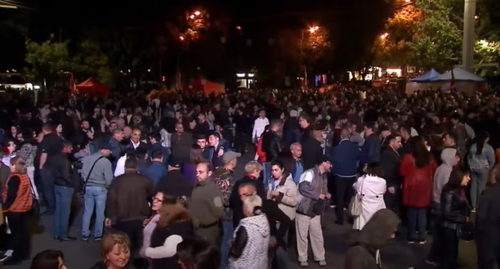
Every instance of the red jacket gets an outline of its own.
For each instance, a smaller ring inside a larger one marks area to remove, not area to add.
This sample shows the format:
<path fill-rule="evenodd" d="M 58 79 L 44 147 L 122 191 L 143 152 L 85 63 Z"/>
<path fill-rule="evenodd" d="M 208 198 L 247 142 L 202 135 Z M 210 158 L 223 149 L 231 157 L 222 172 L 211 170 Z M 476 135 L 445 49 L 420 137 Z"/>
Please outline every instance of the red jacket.
<path fill-rule="evenodd" d="M 262 163 L 266 162 L 266 154 L 264 150 L 263 152 L 262 145 L 262 137 L 258 140 L 257 147 L 257 154 L 259 158 L 258 159 L 259 162 Z"/>
<path fill-rule="evenodd" d="M 412 154 L 406 154 L 403 158 L 399 171 L 402 177 L 403 175 L 402 198 L 402 202 L 404 206 L 418 208 L 429 208 L 432 202 L 433 190 L 433 176 L 437 167 L 435 161 L 433 160 L 426 166 L 422 168 L 416 168 Z"/>

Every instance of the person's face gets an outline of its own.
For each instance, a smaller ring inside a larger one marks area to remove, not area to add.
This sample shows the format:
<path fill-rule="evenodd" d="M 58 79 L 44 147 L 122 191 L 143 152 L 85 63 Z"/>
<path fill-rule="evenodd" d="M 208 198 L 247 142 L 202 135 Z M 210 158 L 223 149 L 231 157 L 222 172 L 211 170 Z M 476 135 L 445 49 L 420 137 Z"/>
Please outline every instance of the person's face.
<path fill-rule="evenodd" d="M 183 133 L 184 131 L 183 125 L 181 124 L 176 124 L 175 131 L 178 133 Z"/>
<path fill-rule="evenodd" d="M 130 137 L 132 132 L 131 128 L 129 127 L 125 127 L 123 130 L 123 136 L 126 137 Z"/>
<path fill-rule="evenodd" d="M 62 125 L 60 124 L 59 124 L 56 129 L 57 134 L 58 133 L 62 133 L 63 129 Z"/>
<path fill-rule="evenodd" d="M 124 268 L 127 264 L 130 258 L 130 251 L 127 247 L 123 247 L 117 244 L 115 244 L 113 248 L 106 256 L 107 260 L 111 266 L 108 267 L 117 268 Z"/>
<path fill-rule="evenodd" d="M 63 153 L 68 154 L 72 152 L 73 151 L 73 147 L 71 146 L 67 146 L 63 148 Z"/>
<path fill-rule="evenodd" d="M 7 146 L 7 148 L 9 152 L 9 153 L 13 153 L 15 151 L 16 147 L 16 146 L 13 142 L 9 142 Z"/>
<path fill-rule="evenodd" d="M 189 123 L 189 127 L 192 131 L 196 126 L 196 120 L 195 122 L 194 120 Z"/>
<path fill-rule="evenodd" d="M 84 121 L 83 121 L 81 125 L 82 129 L 85 129 L 86 130 L 90 128 L 89 123 L 90 122 Z"/>
<path fill-rule="evenodd" d="M 239 195 L 241 200 L 243 201 L 246 198 L 244 197 L 252 196 L 254 194 L 255 190 L 250 186 L 245 186 L 240 188 L 239 189 Z"/>
<path fill-rule="evenodd" d="M 402 146 L 401 138 L 402 137 L 398 136 L 392 141 L 392 145 L 391 146 L 396 150 L 400 149 Z"/>
<path fill-rule="evenodd" d="M 175 114 L 175 118 L 180 120 L 182 118 L 182 114 L 180 112 L 176 112 Z"/>
<path fill-rule="evenodd" d="M 300 158 L 302 154 L 302 147 L 298 145 L 294 146 L 291 150 L 292 156 L 295 158 Z"/>
<path fill-rule="evenodd" d="M 461 186 L 465 186 L 464 187 L 468 185 L 471 179 L 470 180 L 470 176 L 469 174 L 465 174 L 462 179 Z"/>
<path fill-rule="evenodd" d="M 444 145 L 448 147 L 451 146 L 455 145 L 455 143 L 453 139 L 448 135 L 445 135 L 444 139 L 443 137 L 443 141 Z"/>
<path fill-rule="evenodd" d="M 388 130 L 384 130 L 386 131 L 382 131 L 381 136 L 382 134 L 382 137 L 386 138 L 387 137 L 392 133 Z"/>
<path fill-rule="evenodd" d="M 119 133 L 115 133 L 114 136 L 117 141 L 119 141 L 123 140 L 124 134 L 124 132 L 117 132 Z"/>
<path fill-rule="evenodd" d="M 210 135 L 209 138 L 209 145 L 212 146 L 216 146 L 218 144 L 219 140 L 216 136 L 212 135 Z"/>
<path fill-rule="evenodd" d="M 131 138 L 133 141 L 137 143 L 140 139 L 141 133 L 139 130 L 134 130 L 132 133 Z"/>
<path fill-rule="evenodd" d="M 21 142 L 25 141 L 24 140 L 23 135 L 21 134 L 17 134 L 16 137 L 17 140 Z"/>
<path fill-rule="evenodd" d="M 13 126 L 11 126 L 10 131 L 12 134 L 16 134 L 17 132 L 17 127 Z"/>
<path fill-rule="evenodd" d="M 331 162 L 323 162 L 323 164 L 322 164 L 325 169 L 325 172 L 329 172 L 331 170 L 332 166 Z"/>
<path fill-rule="evenodd" d="M 272 176 L 276 179 L 281 179 L 284 170 L 277 165 L 273 165 L 271 168 Z"/>
<path fill-rule="evenodd" d="M 308 123 L 304 118 L 300 117 L 299 119 L 299 123 L 300 127 L 304 129 L 307 128 L 308 124 Z"/>
<path fill-rule="evenodd" d="M 58 257 L 58 263 L 59 261 L 58 265 L 58 269 L 67 269 L 67 268 L 64 264 L 64 262 L 62 258 L 60 257 Z"/>
<path fill-rule="evenodd" d="M 161 192 L 158 192 L 153 199 L 152 210 L 154 211 L 158 211 L 161 207 L 163 202 L 164 196 L 165 195 Z"/>
<path fill-rule="evenodd" d="M 205 120 L 205 115 L 201 114 L 198 115 L 198 119 L 201 123 L 202 122 Z"/>
<path fill-rule="evenodd" d="M 109 128 L 110 131 L 113 131 L 117 129 L 117 124 L 115 123 L 110 123 Z"/>
<path fill-rule="evenodd" d="M 265 117 L 266 113 L 265 115 L 265 111 L 260 111 L 259 113 L 259 117 L 263 117 L 261 118 Z"/>
<path fill-rule="evenodd" d="M 209 169 L 208 168 L 206 164 L 198 164 L 196 170 L 196 175 L 197 181 L 203 181 L 207 179 L 211 176 L 211 172 L 207 170 Z"/>
<path fill-rule="evenodd" d="M 101 151 L 104 156 L 107 157 L 111 155 L 111 150 L 107 149 L 105 149 Z"/>
<path fill-rule="evenodd" d="M 392 123 L 392 129 L 394 130 L 398 130 L 399 128 L 399 124 L 397 122 L 393 122 L 395 123 Z"/>
<path fill-rule="evenodd" d="M 200 147 L 200 148 L 205 149 L 205 148 L 207 144 L 207 140 L 205 139 L 198 139 L 197 141 L 197 145 L 201 146 Z"/>

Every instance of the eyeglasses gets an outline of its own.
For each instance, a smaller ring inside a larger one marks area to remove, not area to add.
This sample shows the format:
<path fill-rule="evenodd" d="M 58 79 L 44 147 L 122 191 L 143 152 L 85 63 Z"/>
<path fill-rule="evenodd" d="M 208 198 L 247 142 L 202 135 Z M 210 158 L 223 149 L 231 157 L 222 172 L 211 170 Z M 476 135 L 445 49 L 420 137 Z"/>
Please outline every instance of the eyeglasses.
<path fill-rule="evenodd" d="M 163 199 L 158 198 L 154 197 L 153 200 L 155 202 L 163 202 Z"/>

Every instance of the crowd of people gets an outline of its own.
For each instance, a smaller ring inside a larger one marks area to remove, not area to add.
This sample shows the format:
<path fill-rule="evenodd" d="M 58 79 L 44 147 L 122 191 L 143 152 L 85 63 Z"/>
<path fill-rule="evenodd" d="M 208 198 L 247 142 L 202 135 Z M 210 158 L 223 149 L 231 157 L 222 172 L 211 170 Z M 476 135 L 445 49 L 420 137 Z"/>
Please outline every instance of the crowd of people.
<path fill-rule="evenodd" d="M 498 260 L 499 232 L 497 206 L 497 182 L 500 178 L 495 149 L 500 147 L 499 101 L 493 92 L 477 92 L 473 97 L 457 92 L 419 92 L 409 97 L 390 89 L 382 90 L 345 89 L 321 94 L 298 92 L 249 92 L 210 96 L 196 94 L 144 97 L 140 95 L 99 97 L 72 97 L 35 106 L 30 96 L 15 95 L 6 99 L 1 115 L 3 154 L 0 170 L 2 215 L 0 219 L 0 259 L 4 266 L 17 265 L 31 257 L 29 220 L 40 215 L 52 216 L 54 240 L 64 241 L 83 240 L 100 242 L 102 259 L 93 268 L 119 269 L 166 268 L 203 269 L 232 268 L 236 269 L 289 268 L 289 249 L 296 250 L 299 266 L 309 267 L 309 244 L 313 255 L 312 260 L 320 266 L 327 266 L 323 229 L 325 225 L 351 225 L 354 231 L 348 235 L 349 248 L 345 260 L 345 269 L 382 268 L 380 250 L 395 234 L 405 238 L 409 244 L 427 245 L 428 231 L 432 236 L 428 263 L 444 269 L 458 268 L 458 240 L 475 240 L 478 250 L 478 269 L 490 269 Z M 31 269 L 64 268 L 64 253 L 47 249 L 33 257 Z M 234 172 L 242 155 L 254 153 L 256 159 L 244 165 L 245 175 L 238 179 Z M 328 208 L 335 208 L 336 224 L 321 221 Z M 81 235 L 72 234 L 70 227 L 80 226 Z M 75 223 L 77 211 L 82 211 L 81 223 Z"/>

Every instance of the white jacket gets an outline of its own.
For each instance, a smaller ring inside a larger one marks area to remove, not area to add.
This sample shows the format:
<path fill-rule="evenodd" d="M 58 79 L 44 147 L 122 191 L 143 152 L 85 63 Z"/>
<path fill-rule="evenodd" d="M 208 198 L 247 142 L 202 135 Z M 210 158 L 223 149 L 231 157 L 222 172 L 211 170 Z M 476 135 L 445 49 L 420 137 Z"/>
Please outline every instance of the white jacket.
<path fill-rule="evenodd" d="M 259 138 L 261 138 L 260 137 L 264 131 L 266 126 L 269 125 L 269 121 L 266 117 L 262 118 L 259 117 L 254 121 L 254 125 L 252 133 L 252 139 Z"/>
<path fill-rule="evenodd" d="M 241 220 L 233 235 L 233 239 L 237 232 L 241 227 L 245 228 L 248 238 L 248 240 L 241 256 L 236 259 L 230 256 L 230 269 L 266 269 L 268 266 L 268 254 L 270 234 L 270 229 L 268 220 L 265 214 L 255 216 L 247 217 Z"/>
<path fill-rule="evenodd" d="M 292 220 L 294 220 L 296 215 L 296 207 L 298 202 L 298 198 L 297 196 L 298 192 L 298 188 L 290 174 L 286 178 L 284 184 L 279 183 L 276 189 L 278 192 L 283 193 L 283 196 L 277 206 Z M 271 198 L 270 194 L 270 190 L 268 193 L 268 199 Z"/>

